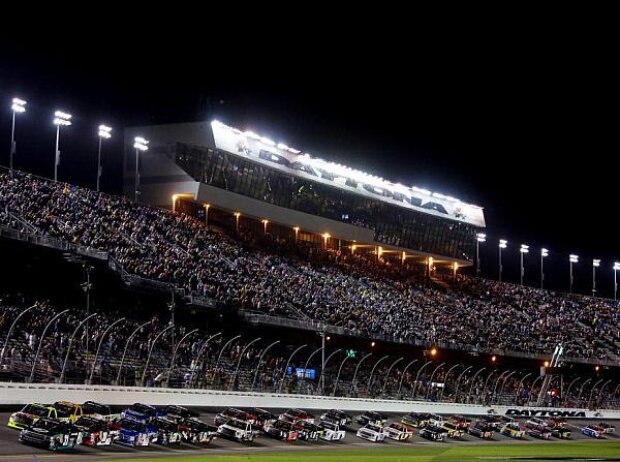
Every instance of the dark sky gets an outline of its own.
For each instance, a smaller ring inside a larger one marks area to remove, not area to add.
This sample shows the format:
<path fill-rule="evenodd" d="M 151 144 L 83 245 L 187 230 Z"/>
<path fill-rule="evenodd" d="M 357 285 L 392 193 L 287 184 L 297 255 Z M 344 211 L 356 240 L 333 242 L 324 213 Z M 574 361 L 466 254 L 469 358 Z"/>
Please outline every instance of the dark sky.
<path fill-rule="evenodd" d="M 227 43 L 225 35 L 194 31 L 191 35 L 122 37 L 108 35 L 94 39 L 86 35 L 72 37 L 78 44 L 63 48 L 53 44 L 32 46 L 7 38 L 0 47 L 0 134 L 0 160 L 6 165 L 8 157 L 11 97 L 18 94 L 29 101 L 29 112 L 18 120 L 19 166 L 48 176 L 52 171 L 54 132 L 50 115 L 56 107 L 74 113 L 75 125 L 63 132 L 61 179 L 92 186 L 95 180 L 96 126 L 102 121 L 115 126 L 115 141 L 106 146 L 104 189 L 118 189 L 121 126 L 217 118 L 229 124 L 249 129 L 307 151 L 406 184 L 415 184 L 485 206 L 489 239 L 483 250 L 483 268 L 496 273 L 496 238 L 506 237 L 512 245 L 504 254 L 507 278 L 518 279 L 518 244 L 524 242 L 534 247 L 525 271 L 532 283 L 537 279 L 539 246 L 550 248 L 550 277 L 567 285 L 569 251 L 582 255 L 577 283 L 584 291 L 591 286 L 591 257 L 602 257 L 605 277 L 610 278 L 613 259 L 620 259 L 615 227 L 618 141 L 618 90 L 617 53 L 603 27 L 584 30 L 571 22 L 560 28 L 545 22 L 536 26 L 520 24 L 503 31 L 503 23 L 489 29 L 436 30 L 415 34 L 406 29 L 386 34 L 363 28 L 355 36 L 342 32 L 332 41 L 293 43 L 284 34 L 262 40 L 260 30 L 247 39 L 244 50 Z"/>

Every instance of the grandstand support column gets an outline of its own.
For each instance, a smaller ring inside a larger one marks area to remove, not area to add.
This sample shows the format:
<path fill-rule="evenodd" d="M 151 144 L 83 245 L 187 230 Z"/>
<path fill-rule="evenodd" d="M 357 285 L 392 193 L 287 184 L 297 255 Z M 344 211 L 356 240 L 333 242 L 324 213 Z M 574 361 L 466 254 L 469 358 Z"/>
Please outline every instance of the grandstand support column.
<path fill-rule="evenodd" d="M 93 377 L 96 364 L 100 351 L 104 339 L 108 332 L 115 326 L 120 323 L 125 321 L 126 318 L 123 317 L 110 324 L 102 334 L 99 341 L 94 359 L 92 364 L 89 378 L 87 383 L 91 385 Z"/>
<path fill-rule="evenodd" d="M 339 383 L 339 379 L 341 374 L 342 369 L 347 360 L 351 358 L 347 354 L 341 363 L 339 368 L 338 371 L 334 387 L 334 389 L 332 392 L 332 396 L 336 397 L 337 392 L 337 388 Z"/>
<path fill-rule="evenodd" d="M 216 374 L 218 369 L 221 358 L 222 355 L 226 347 L 236 340 L 242 337 L 241 335 L 237 335 L 228 340 L 221 348 L 218 354 L 214 370 Z M 212 386 L 214 379 L 215 381 L 215 376 L 213 376 L 213 379 L 211 384 Z"/>
<path fill-rule="evenodd" d="M 11 337 L 13 331 L 17 323 L 21 317 L 30 311 L 38 307 L 43 306 L 36 303 L 35 304 L 25 309 L 21 312 L 19 314 L 13 321 L 10 327 L 8 332 L 2 349 L 0 353 L 0 367 L 3 363 L 5 353 Z"/>
<path fill-rule="evenodd" d="M 502 372 L 494 382 L 493 391 L 491 395 L 489 404 L 491 404 L 493 403 L 493 399 L 495 395 L 496 389 L 499 383 L 499 382 L 506 374 L 512 372 L 509 370 L 505 370 L 507 371 Z"/>
<path fill-rule="evenodd" d="M 401 395 L 402 383 L 403 385 L 404 378 L 408 369 L 419 360 L 415 359 L 410 362 L 407 365 L 404 369 L 401 375 L 401 379 L 399 383 L 399 385 L 397 393 L 397 399 L 400 399 Z"/>
<path fill-rule="evenodd" d="M 400 357 L 390 365 L 384 379 L 384 381 L 381 394 L 384 395 L 389 377 L 391 372 L 396 365 L 397 364 L 404 359 L 404 357 Z"/>
<path fill-rule="evenodd" d="M 456 382 L 456 386 L 454 396 L 454 402 L 457 402 L 458 398 L 458 394 L 460 387 L 461 379 L 465 373 L 467 373 L 471 368 L 472 370 L 473 366 L 469 366 L 461 372 L 458 377 Z M 442 397 L 443 399 L 443 394 Z"/>
<path fill-rule="evenodd" d="M 494 369 L 487 377 L 484 383 L 483 390 L 482 388 L 482 392 L 486 395 L 487 389 L 488 384 L 490 379 L 495 373 L 499 371 L 499 369 Z"/>
<path fill-rule="evenodd" d="M 125 342 L 125 346 L 119 368 L 116 380 L 116 385 L 120 385 L 120 380 L 123 366 L 127 351 L 130 343 L 134 336 L 144 327 L 152 323 L 152 320 L 144 323 L 137 327 L 128 337 Z"/>
<path fill-rule="evenodd" d="M 323 360 L 321 371 L 319 379 L 320 386 L 320 390 L 324 395 L 324 379 L 325 375 L 324 373 L 325 369 L 331 358 L 340 352 L 344 350 L 338 349 L 334 351 L 326 358 L 328 359 Z M 322 351 L 324 355 L 325 349 L 322 350 Z"/>
<path fill-rule="evenodd" d="M 590 399 L 588 399 L 588 409 L 590 408 L 590 404 L 592 401 L 592 395 L 594 394 L 594 390 L 598 384 L 602 382 L 605 379 L 601 379 L 595 384 L 590 393 Z M 605 382 L 599 391 L 599 395 L 601 394 L 609 382 L 611 382 L 611 379 L 610 379 L 606 382 Z"/>
<path fill-rule="evenodd" d="M 200 363 L 200 359 L 207 347 L 211 340 L 222 335 L 222 332 L 219 332 L 207 338 L 207 339 L 202 345 L 196 356 L 196 369 L 199 369 L 200 373 L 202 373 L 204 364 Z M 192 382 L 192 387 L 196 387 L 197 382 L 198 378 L 198 372 L 196 372 L 195 376 Z M 197 365 L 200 364 L 200 367 Z"/>
<path fill-rule="evenodd" d="M 579 394 L 577 398 L 577 404 L 578 408 L 580 406 L 581 398 L 585 385 L 592 381 L 592 378 L 590 378 L 584 382 L 581 387 L 580 390 Z"/>
<path fill-rule="evenodd" d="M 430 395 L 430 391 L 432 388 L 433 379 L 436 372 L 444 366 L 445 366 L 446 363 L 444 362 L 435 368 L 431 374 L 429 381 L 429 389 L 426 394 L 425 396 L 425 400 L 427 400 L 428 399 Z"/>
<path fill-rule="evenodd" d="M 444 381 L 444 385 L 441 390 L 440 392 L 438 401 L 441 401 L 443 397 L 445 388 L 446 388 L 447 380 L 450 374 L 454 369 L 462 366 L 461 364 L 457 364 L 448 369 L 448 370 L 445 376 Z"/>
<path fill-rule="evenodd" d="M 415 399 L 417 390 L 417 388 L 419 377 L 421 373 L 428 365 L 432 364 L 432 361 L 427 361 L 426 363 L 422 365 L 420 369 L 418 371 L 415 378 L 413 391 L 412 395 L 412 399 L 416 400 Z"/>
<path fill-rule="evenodd" d="M 288 358 L 284 368 L 282 377 L 280 381 L 278 389 L 278 393 L 281 393 L 281 391 L 283 384 L 284 380 L 286 376 L 289 365 L 296 354 L 307 346 L 307 344 L 304 344 L 295 349 Z"/>
<path fill-rule="evenodd" d="M 363 362 L 369 357 L 373 355 L 373 353 L 368 353 L 360 359 L 360 360 L 356 366 L 350 387 L 349 394 L 351 394 L 352 390 L 356 383 L 356 378 L 360 367 Z"/>
<path fill-rule="evenodd" d="M 326 346 L 321 346 L 310 354 L 304 366 L 301 381 L 301 383 L 305 383 L 305 380 L 307 375 L 307 371 L 308 365 L 313 357 L 318 353 L 324 351 L 325 347 Z"/>
<path fill-rule="evenodd" d="M 487 369 L 486 367 L 482 367 L 481 369 L 476 372 L 472 378 L 470 387 L 466 398 L 465 403 L 469 403 L 475 382 L 475 380 L 479 374 L 486 370 Z"/>
<path fill-rule="evenodd" d="M 319 381 L 319 385 L 321 390 L 325 389 L 324 388 L 323 377 L 323 373 L 325 366 L 326 338 L 326 332 L 323 330 L 320 334 L 322 340 L 321 361 L 321 375 Z"/>
<path fill-rule="evenodd" d="M 499 394 L 497 395 L 496 402 L 500 404 L 501 404 L 499 400 L 502 395 L 503 397 L 503 391 L 506 383 L 509 378 L 517 372 L 516 370 L 515 370 L 503 379 L 502 384 L 502 385 L 500 388 Z"/>
<path fill-rule="evenodd" d="M 60 378 L 59 379 L 59 383 L 62 384 L 64 380 L 64 377 L 67 363 L 71 349 L 73 341 L 79 329 L 93 317 L 97 315 L 97 313 L 92 313 L 94 314 L 89 315 L 80 322 L 75 329 L 70 337 L 68 341 L 67 349 L 61 372 Z"/>
<path fill-rule="evenodd" d="M 146 375 L 150 361 L 151 356 L 155 345 L 158 339 L 169 330 L 174 328 L 174 326 L 170 325 L 168 326 L 158 333 L 151 343 L 149 350 L 149 351 L 142 376 L 142 386 L 145 386 L 146 380 Z"/>
<path fill-rule="evenodd" d="M 175 326 L 175 311 L 176 307 L 175 298 L 175 286 L 171 284 L 171 300 L 169 304 L 168 305 L 169 310 L 171 314 L 171 318 L 170 325 Z M 172 332 L 172 345 L 176 345 L 175 330 L 177 329 L 173 329 Z"/>
<path fill-rule="evenodd" d="M 245 345 L 240 354 L 239 353 L 239 357 L 235 371 L 235 372 L 231 380 L 230 386 L 230 390 L 234 390 L 241 362 L 243 359 L 244 355 L 248 348 L 258 341 L 262 340 L 262 338 L 261 337 L 257 337 Z"/>
<path fill-rule="evenodd" d="M 577 377 L 571 381 L 567 388 L 566 393 L 562 393 L 562 398 L 563 400 L 567 398 L 568 398 L 570 391 L 574 384 L 578 381 L 582 379 L 582 378 L 583 377 L 579 376 Z"/>
<path fill-rule="evenodd" d="M 522 377 L 516 390 L 514 398 L 515 402 L 516 405 L 517 403 L 518 397 L 522 387 L 526 379 L 532 375 L 531 371 L 530 373 L 529 373 Z"/>
<path fill-rule="evenodd" d="M 592 400 L 593 395 L 597 387 L 600 383 L 604 381 L 604 379 L 599 379 L 593 386 L 590 392 L 590 394 L 587 403 L 587 407 L 590 408 L 590 404 Z"/>
<path fill-rule="evenodd" d="M 620 389 L 620 383 L 619 383 L 614 390 L 614 391 L 612 395 L 612 400 L 614 400 L 617 394 Z"/>
<path fill-rule="evenodd" d="M 379 364 L 388 358 L 389 358 L 389 355 L 384 355 L 386 356 L 381 357 L 375 364 L 371 370 L 370 376 L 369 377 L 367 387 L 367 393 L 370 398 L 371 395 L 372 379 L 375 371 Z"/>
<path fill-rule="evenodd" d="M 35 370 L 39 354 L 47 332 L 49 328 L 56 320 L 69 311 L 70 310 L 66 309 L 52 317 L 45 327 L 41 335 L 37 349 L 33 360 L 31 373 L 29 378 L 29 382 L 33 382 L 35 373 Z"/>
<path fill-rule="evenodd" d="M 168 387 L 170 383 L 170 377 L 173 371 L 179 347 L 188 337 L 197 332 L 200 329 L 193 329 L 193 330 L 184 335 L 179 342 L 175 345 L 166 380 L 166 387 Z"/>
<path fill-rule="evenodd" d="M 81 285 L 86 295 L 86 315 L 90 317 L 90 294 L 92 287 L 90 278 L 93 267 L 87 263 L 82 264 L 86 274 L 86 281 Z M 87 319 L 85 328 L 86 340 L 86 352 L 89 352 L 90 335 L 89 328 L 89 323 Z"/>
<path fill-rule="evenodd" d="M 261 363 L 265 355 L 271 348 L 280 343 L 280 340 L 277 340 L 269 345 L 261 352 L 255 372 L 254 377 L 252 382 L 251 391 L 254 391 L 255 384 L 258 376 L 258 374 L 261 368 Z"/>

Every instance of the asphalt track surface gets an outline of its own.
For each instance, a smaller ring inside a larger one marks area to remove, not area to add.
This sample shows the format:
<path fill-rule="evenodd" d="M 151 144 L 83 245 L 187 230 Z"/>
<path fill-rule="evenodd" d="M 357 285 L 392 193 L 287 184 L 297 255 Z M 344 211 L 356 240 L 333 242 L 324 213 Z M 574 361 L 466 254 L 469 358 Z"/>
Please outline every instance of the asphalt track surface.
<path fill-rule="evenodd" d="M 572 438 L 568 440 L 559 440 L 555 438 L 545 441 L 528 436 L 524 439 L 518 441 L 496 433 L 493 440 L 482 440 L 467 434 L 461 439 L 450 439 L 443 442 L 432 442 L 417 436 L 417 428 L 414 432 L 414 436 L 407 442 L 398 442 L 386 439 L 384 443 L 374 443 L 355 437 L 355 431 L 359 426 L 353 423 L 344 440 L 337 442 L 318 441 L 314 442 L 297 441 L 288 443 L 266 437 L 262 435 L 251 444 L 244 444 L 219 438 L 207 446 L 201 446 L 183 443 L 177 448 L 164 447 L 156 444 L 149 447 L 136 449 L 117 444 L 102 448 L 95 448 L 80 446 L 73 451 L 53 453 L 47 450 L 21 444 L 17 439 L 19 431 L 6 427 L 10 412 L 0 412 L 0 462 L 22 462 L 48 460 L 53 461 L 69 461 L 73 462 L 99 460 L 112 460 L 119 458 L 160 457 L 188 455 L 229 454 L 241 454 L 287 450 L 312 451 L 328 449 L 360 449 L 383 448 L 388 446 L 413 447 L 423 445 L 481 445 L 493 443 L 500 444 L 525 442 L 544 444 L 562 444 L 567 441 L 589 440 L 594 444 L 604 444 L 604 440 L 594 440 L 581 434 L 580 429 L 588 424 L 600 422 L 600 420 L 568 420 L 568 426 L 572 433 Z M 214 411 L 201 412 L 200 419 L 213 424 Z M 620 436 L 617 432 L 606 437 L 607 441 L 619 441 Z M 400 421 L 400 415 L 388 414 L 388 422 Z M 317 418 L 323 412 L 313 411 Z"/>

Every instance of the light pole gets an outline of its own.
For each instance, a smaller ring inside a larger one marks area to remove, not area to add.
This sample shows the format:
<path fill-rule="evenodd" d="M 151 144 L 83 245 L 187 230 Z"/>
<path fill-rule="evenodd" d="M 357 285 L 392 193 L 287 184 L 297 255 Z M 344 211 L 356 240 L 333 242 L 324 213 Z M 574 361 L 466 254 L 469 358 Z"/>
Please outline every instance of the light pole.
<path fill-rule="evenodd" d="M 134 186 L 135 184 L 134 193 L 134 202 L 137 203 L 138 201 L 140 181 L 139 166 L 139 155 L 140 151 L 144 151 L 148 150 L 148 146 L 149 142 L 144 137 L 138 136 L 134 138 L 135 158 L 135 177 Z"/>
<path fill-rule="evenodd" d="M 600 266 L 601 259 L 593 259 L 593 263 L 592 270 L 593 271 L 592 276 L 593 277 L 592 284 L 592 294 L 594 298 L 596 294 L 596 268 Z"/>
<path fill-rule="evenodd" d="M 614 273 L 614 300 L 617 300 L 617 287 L 618 289 L 617 280 L 617 271 L 620 270 L 620 262 L 615 262 L 613 267 Z"/>
<path fill-rule="evenodd" d="M 210 230 L 209 221 L 209 214 L 210 204 L 204 204 L 205 212 L 205 225 L 207 228 L 207 230 Z"/>
<path fill-rule="evenodd" d="M 573 263 L 578 263 L 579 256 L 572 254 L 570 254 L 569 257 L 570 272 L 569 273 L 569 293 L 572 293 L 574 277 L 573 276 Z"/>
<path fill-rule="evenodd" d="M 502 273 L 503 269 L 502 264 L 502 249 L 505 249 L 507 246 L 507 240 L 501 239 L 499 241 L 499 282 L 503 281 L 502 280 Z"/>
<path fill-rule="evenodd" d="M 98 150 L 98 165 L 96 187 L 96 191 L 99 192 L 100 190 L 100 179 L 102 172 L 101 158 L 102 144 L 102 140 L 111 138 L 111 132 L 112 128 L 105 125 L 100 125 L 98 128 L 98 135 L 99 139 Z"/>
<path fill-rule="evenodd" d="M 524 279 L 524 254 L 529 253 L 529 246 L 527 245 L 521 244 L 519 251 L 520 251 L 520 285 L 524 286 L 523 285 Z"/>
<path fill-rule="evenodd" d="M 480 260 L 479 247 L 480 243 L 486 242 L 486 234 L 482 233 L 477 233 L 476 236 L 476 273 L 477 277 L 480 274 L 481 270 Z"/>
<path fill-rule="evenodd" d="M 69 126 L 73 123 L 71 121 L 72 115 L 61 111 L 56 111 L 54 115 L 55 117 L 53 121 L 57 128 L 56 133 L 55 153 L 54 174 L 54 181 L 57 181 L 57 172 L 60 161 L 59 139 L 60 131 L 60 126 Z"/>
<path fill-rule="evenodd" d="M 544 258 L 546 258 L 549 254 L 548 249 L 544 248 L 541 249 L 540 262 L 540 288 L 543 289 L 544 285 Z"/>
<path fill-rule="evenodd" d="M 12 120 L 11 137 L 10 160 L 10 171 L 13 172 L 13 161 L 14 155 L 16 151 L 15 130 L 16 122 L 16 113 L 24 113 L 26 110 L 25 106 L 27 102 L 19 98 L 13 98 L 12 103 Z"/>
<path fill-rule="evenodd" d="M 269 221 L 266 219 L 265 219 L 261 220 L 263 227 L 264 235 L 268 234 L 267 233 L 267 228 Z"/>

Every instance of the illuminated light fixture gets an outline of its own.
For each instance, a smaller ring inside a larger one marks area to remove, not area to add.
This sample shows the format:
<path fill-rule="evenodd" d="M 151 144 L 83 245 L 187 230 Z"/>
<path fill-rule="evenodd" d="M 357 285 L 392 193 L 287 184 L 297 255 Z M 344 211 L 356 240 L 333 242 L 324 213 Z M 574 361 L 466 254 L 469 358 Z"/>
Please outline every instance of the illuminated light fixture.
<path fill-rule="evenodd" d="M 541 257 L 547 257 L 549 256 L 549 252 L 548 249 L 544 248 L 542 248 L 541 251 Z"/>
<path fill-rule="evenodd" d="M 144 138 L 140 136 L 134 138 L 134 143 L 133 147 L 137 150 L 142 151 L 144 151 L 148 150 L 148 146 L 149 142 Z"/>
<path fill-rule="evenodd" d="M 371 347 L 375 347 L 376 346 L 376 342 L 374 341 L 371 342 Z"/>
<path fill-rule="evenodd" d="M 107 139 L 111 138 L 111 134 L 112 128 L 105 125 L 100 125 L 98 128 L 98 137 Z"/>
<path fill-rule="evenodd" d="M 497 359 L 495 355 L 493 355 L 491 359 L 492 362 L 496 362 L 496 358 Z"/>
<path fill-rule="evenodd" d="M 55 117 L 53 121 L 54 124 L 58 126 L 68 126 L 72 124 L 71 120 L 72 116 L 73 115 L 60 111 L 56 111 L 54 115 Z"/>
<path fill-rule="evenodd" d="M 503 249 L 507 248 L 507 245 L 508 241 L 503 239 L 500 239 L 499 242 L 499 247 Z"/>
<path fill-rule="evenodd" d="M 578 255 L 571 254 L 570 253 L 569 258 L 570 263 L 578 263 L 579 258 Z"/>
<path fill-rule="evenodd" d="M 239 212 L 235 212 L 234 215 L 235 217 L 239 218 L 241 215 L 241 213 Z"/>
<path fill-rule="evenodd" d="M 498 244 L 499 250 L 498 265 L 499 275 L 498 279 L 500 283 L 502 280 L 503 267 L 502 262 L 502 250 L 506 248 L 507 247 L 507 243 L 508 241 L 504 239 L 500 239 Z"/>
<path fill-rule="evenodd" d="M 593 259 L 593 267 L 599 267 L 601 262 L 601 260 L 599 259 Z"/>
<path fill-rule="evenodd" d="M 481 242 L 486 242 L 486 234 L 482 233 L 478 233 L 476 236 L 477 242 L 483 243 Z"/>
<path fill-rule="evenodd" d="M 16 124 L 16 114 L 20 113 L 24 113 L 26 110 L 25 105 L 26 107 L 27 102 L 19 98 L 13 98 L 11 107 L 12 111 L 12 121 L 11 136 L 10 159 L 10 170 L 12 173 L 13 167 L 13 159 L 16 152 L 15 130 Z"/>
<path fill-rule="evenodd" d="M 620 270 L 620 262 L 615 262 L 613 266 L 613 270 L 616 271 Z"/>
<path fill-rule="evenodd" d="M 18 113 L 22 113 L 26 111 L 25 107 L 27 103 L 26 101 L 19 98 L 13 98 L 11 107 L 13 112 Z"/>
<path fill-rule="evenodd" d="M 544 367 L 549 367 L 549 361 L 545 361 L 544 363 Z"/>
<path fill-rule="evenodd" d="M 529 253 L 529 246 L 527 245 L 521 244 L 519 251 L 522 253 Z"/>
<path fill-rule="evenodd" d="M 436 348 L 434 346 L 430 351 L 430 355 L 432 356 L 436 356 L 437 352 L 438 352 Z"/>

